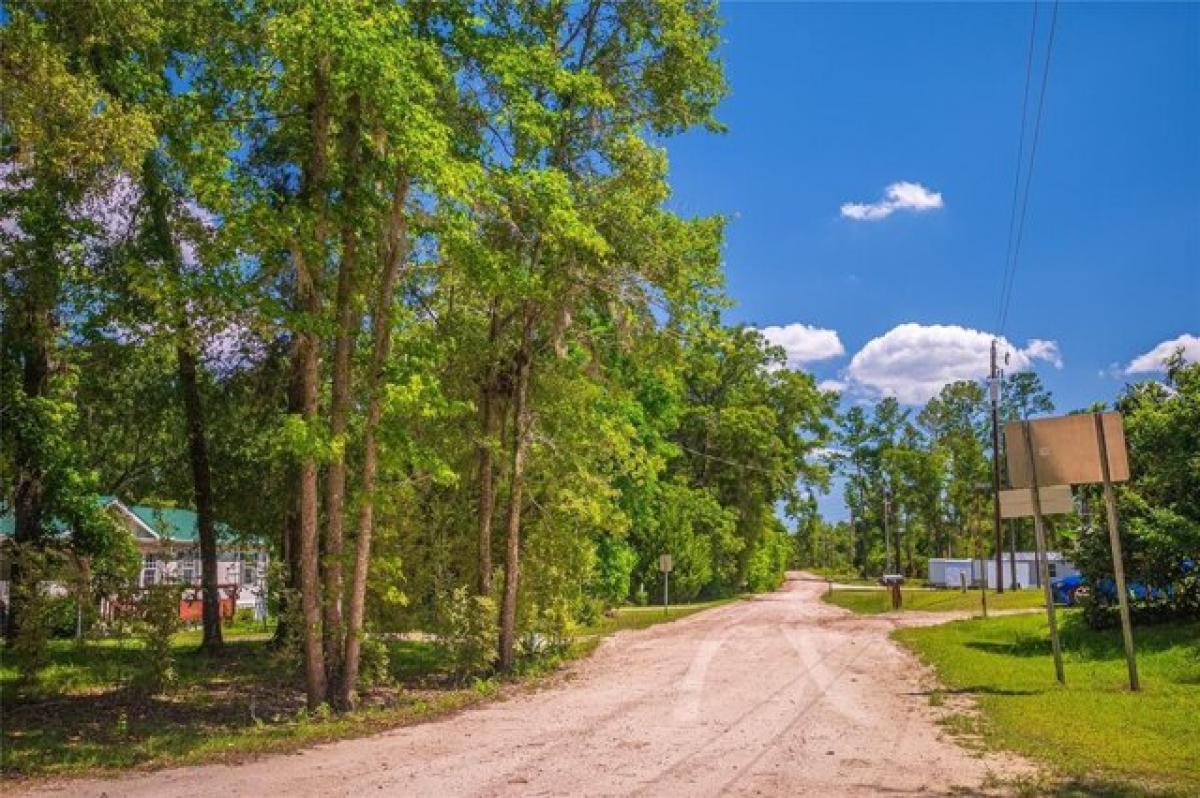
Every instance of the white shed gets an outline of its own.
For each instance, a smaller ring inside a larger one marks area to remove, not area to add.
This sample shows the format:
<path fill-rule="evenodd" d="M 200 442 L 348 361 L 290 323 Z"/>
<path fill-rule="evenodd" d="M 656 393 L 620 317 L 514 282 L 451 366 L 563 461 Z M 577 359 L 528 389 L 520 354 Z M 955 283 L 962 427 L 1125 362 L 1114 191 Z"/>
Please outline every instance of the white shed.
<path fill-rule="evenodd" d="M 991 588 L 997 587 L 996 564 L 994 557 L 982 562 L 976 559 L 932 558 L 928 562 L 928 581 L 931 586 L 952 588 L 961 586 L 960 574 L 965 573 L 969 584 L 975 586 L 981 585 L 986 569 L 987 585 Z M 1040 587 L 1035 552 L 1019 551 L 1012 555 L 1004 552 L 1001 573 L 1004 589 L 1014 589 Z M 1077 568 L 1059 552 L 1049 552 L 1047 556 L 1050 580 L 1079 573 Z M 1013 579 L 1014 563 L 1015 559 L 1016 585 Z"/>
<path fill-rule="evenodd" d="M 973 584 L 975 579 L 972 559 L 938 558 L 931 558 L 928 562 L 928 581 L 930 585 L 940 587 L 957 587 L 961 585 L 961 579 L 965 574 L 968 584 Z"/>

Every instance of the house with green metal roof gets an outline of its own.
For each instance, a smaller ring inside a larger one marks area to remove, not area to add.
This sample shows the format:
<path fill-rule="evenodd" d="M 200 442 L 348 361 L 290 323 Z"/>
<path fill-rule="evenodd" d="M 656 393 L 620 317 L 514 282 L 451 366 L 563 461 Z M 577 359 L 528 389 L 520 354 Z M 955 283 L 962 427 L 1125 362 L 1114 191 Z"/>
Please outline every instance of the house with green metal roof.
<path fill-rule="evenodd" d="M 194 511 L 182 508 L 126 504 L 114 496 L 102 495 L 96 499 L 133 538 L 143 560 L 137 582 L 139 588 L 167 582 L 185 585 L 180 611 L 185 621 L 199 620 L 201 571 L 199 548 L 198 516 Z M 240 535 L 226 524 L 218 522 L 216 526 L 218 537 L 217 581 L 222 595 L 222 614 L 231 617 L 238 609 L 249 609 L 260 619 L 266 612 L 266 578 L 270 552 L 261 540 L 252 536 Z M 11 512 L 0 513 L 0 539 L 13 535 L 15 518 Z M 7 577 L 0 573 L 0 599 L 7 600 Z M 58 532 L 64 534 L 68 531 L 60 522 Z"/>

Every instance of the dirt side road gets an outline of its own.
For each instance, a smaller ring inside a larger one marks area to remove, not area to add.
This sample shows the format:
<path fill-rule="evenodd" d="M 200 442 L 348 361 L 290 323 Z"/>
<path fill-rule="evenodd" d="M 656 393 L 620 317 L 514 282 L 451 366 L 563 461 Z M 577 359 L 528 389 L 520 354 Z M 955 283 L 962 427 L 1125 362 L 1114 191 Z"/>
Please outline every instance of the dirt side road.
<path fill-rule="evenodd" d="M 40 788 L 43 794 L 90 796 L 249 796 L 420 795 L 779 795 L 978 794 L 989 770 L 1000 771 L 999 763 L 976 758 L 940 735 L 925 693 L 929 681 L 913 659 L 886 638 L 897 619 L 855 616 L 819 601 L 824 583 L 791 580 L 779 591 L 639 632 L 627 632 L 610 639 L 562 685 L 487 705 L 438 721 L 237 766 L 211 766 L 160 771 L 114 781 L 78 781 Z"/>

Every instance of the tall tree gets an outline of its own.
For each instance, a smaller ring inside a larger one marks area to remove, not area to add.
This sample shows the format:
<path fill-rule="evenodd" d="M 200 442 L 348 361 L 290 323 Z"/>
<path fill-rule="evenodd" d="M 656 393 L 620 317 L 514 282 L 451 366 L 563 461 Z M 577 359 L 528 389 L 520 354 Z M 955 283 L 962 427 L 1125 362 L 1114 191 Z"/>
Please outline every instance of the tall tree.
<path fill-rule="evenodd" d="M 151 125 L 141 109 L 129 107 L 105 87 L 92 58 L 109 47 L 119 47 L 149 21 L 143 8 L 129 14 L 98 15 L 85 36 L 64 36 L 45 12 L 54 4 L 26 3 L 10 7 L 6 23 L 0 30 L 0 105 L 5 111 L 0 127 L 3 167 L 0 177 L 0 255 L 4 262 L 3 372 L 0 382 L 4 395 L 3 427 L 11 447 L 11 500 L 15 517 L 14 543 L 45 546 L 52 517 L 69 522 L 87 538 L 99 539 L 97 511 L 89 478 L 79 471 L 80 454 L 64 435 L 76 410 L 69 394 L 69 370 L 59 359 L 67 300 L 88 276 L 89 257 L 113 220 L 97 217 L 96 206 L 122 175 L 135 174 L 153 140 Z M 18 600 L 9 607 L 9 639 L 19 631 L 22 609 Z M 17 561 L 10 579 L 15 585 L 23 578 Z"/>

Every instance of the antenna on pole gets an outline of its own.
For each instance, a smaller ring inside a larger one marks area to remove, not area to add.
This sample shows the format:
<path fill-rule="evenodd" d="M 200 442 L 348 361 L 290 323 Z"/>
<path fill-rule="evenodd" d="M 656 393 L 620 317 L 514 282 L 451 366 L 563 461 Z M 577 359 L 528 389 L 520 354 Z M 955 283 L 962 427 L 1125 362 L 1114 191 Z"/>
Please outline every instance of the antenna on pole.
<path fill-rule="evenodd" d="M 1001 527 L 1000 490 L 1000 445 L 999 412 L 1000 386 L 997 359 L 998 341 L 993 337 L 991 344 L 989 393 L 991 404 L 992 441 L 993 457 L 992 481 L 993 505 L 993 520 L 995 543 L 996 577 L 996 593 L 1003 593 L 1003 539 Z"/>

